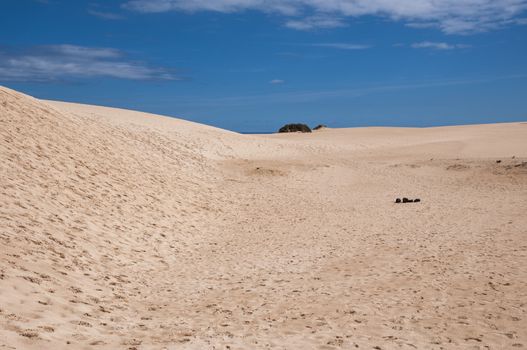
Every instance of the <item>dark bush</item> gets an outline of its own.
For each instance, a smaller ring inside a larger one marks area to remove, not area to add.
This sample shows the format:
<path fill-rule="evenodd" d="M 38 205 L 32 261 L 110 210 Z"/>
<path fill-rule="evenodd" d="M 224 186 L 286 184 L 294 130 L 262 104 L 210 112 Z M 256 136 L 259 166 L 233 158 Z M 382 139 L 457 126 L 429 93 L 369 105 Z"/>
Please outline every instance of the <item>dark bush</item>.
<path fill-rule="evenodd" d="M 279 133 L 297 132 L 308 133 L 312 132 L 310 128 L 306 124 L 302 124 L 298 123 L 296 124 L 288 124 L 284 126 L 279 129 Z"/>

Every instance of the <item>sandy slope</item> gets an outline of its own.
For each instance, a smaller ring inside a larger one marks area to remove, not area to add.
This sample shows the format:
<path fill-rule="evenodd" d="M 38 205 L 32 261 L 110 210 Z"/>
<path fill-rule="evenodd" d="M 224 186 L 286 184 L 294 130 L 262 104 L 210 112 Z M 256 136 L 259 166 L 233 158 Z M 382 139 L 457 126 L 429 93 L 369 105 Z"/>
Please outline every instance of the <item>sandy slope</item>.
<path fill-rule="evenodd" d="M 0 87 L 0 349 L 85 349 L 226 349 L 339 349 L 500 349 L 527 348 L 527 162 L 527 123 L 416 129 L 387 128 L 327 129 L 308 135 L 245 136 L 181 120 L 116 109 L 37 100 Z M 404 195 L 423 199 L 420 204 L 394 205 L 393 198 Z"/>

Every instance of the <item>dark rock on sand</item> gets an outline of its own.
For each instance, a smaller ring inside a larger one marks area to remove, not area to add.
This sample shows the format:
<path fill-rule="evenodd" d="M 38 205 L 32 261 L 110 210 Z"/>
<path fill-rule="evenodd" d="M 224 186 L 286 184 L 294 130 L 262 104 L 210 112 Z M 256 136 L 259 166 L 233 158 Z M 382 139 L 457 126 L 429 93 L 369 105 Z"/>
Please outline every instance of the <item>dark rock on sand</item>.
<path fill-rule="evenodd" d="M 322 124 L 321 124 L 317 125 L 317 126 L 313 128 L 313 130 L 317 130 L 325 128 L 327 128 L 327 126 Z"/>

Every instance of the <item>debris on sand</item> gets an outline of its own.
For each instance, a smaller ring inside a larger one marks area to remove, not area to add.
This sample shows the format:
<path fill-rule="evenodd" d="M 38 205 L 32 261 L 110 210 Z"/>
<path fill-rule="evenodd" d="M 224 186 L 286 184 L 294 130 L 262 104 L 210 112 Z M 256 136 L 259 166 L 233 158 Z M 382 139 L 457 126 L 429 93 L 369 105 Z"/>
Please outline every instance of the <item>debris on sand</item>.
<path fill-rule="evenodd" d="M 414 199 L 411 199 L 404 197 L 402 199 L 400 198 L 396 198 L 395 203 L 417 203 L 422 201 L 418 198 Z"/>

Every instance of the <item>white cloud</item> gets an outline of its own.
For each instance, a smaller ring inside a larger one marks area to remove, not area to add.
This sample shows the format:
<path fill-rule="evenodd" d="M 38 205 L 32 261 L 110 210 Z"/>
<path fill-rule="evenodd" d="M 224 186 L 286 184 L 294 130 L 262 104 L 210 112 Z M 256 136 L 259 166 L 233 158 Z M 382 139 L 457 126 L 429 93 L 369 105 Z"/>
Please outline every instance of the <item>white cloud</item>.
<path fill-rule="evenodd" d="M 344 25 L 344 18 L 354 18 L 362 16 L 379 16 L 405 22 L 414 27 L 436 27 L 449 34 L 458 33 L 470 33 L 491 30 L 506 25 L 516 24 L 517 17 L 527 10 L 527 0 L 196 0 L 192 1 L 184 0 L 129 0 L 122 6 L 130 10 L 147 13 L 152 12 L 181 11 L 189 12 L 204 11 L 212 11 L 228 13 L 252 10 L 278 14 L 287 18 L 285 24 L 289 28 L 304 30 L 339 27 Z"/>
<path fill-rule="evenodd" d="M 309 46 L 322 47 L 345 50 L 363 50 L 371 48 L 371 46 L 369 45 L 356 44 L 346 43 L 314 43 L 316 44 L 312 44 Z"/>
<path fill-rule="evenodd" d="M 152 67 L 140 62 L 129 61 L 124 59 L 124 55 L 121 51 L 111 48 L 94 48 L 71 45 L 52 45 L 32 48 L 25 52 L 0 52 L 0 80 L 11 81 L 47 81 L 76 78 L 105 77 L 138 80 L 174 80 L 178 78 L 164 68 Z"/>
<path fill-rule="evenodd" d="M 274 79 L 272 80 L 268 83 L 276 85 L 280 84 L 284 84 L 285 82 L 285 80 L 279 79 Z"/>
<path fill-rule="evenodd" d="M 459 44 L 451 44 L 443 42 L 435 42 L 425 41 L 423 42 L 415 43 L 411 45 L 412 48 L 421 49 L 427 49 L 446 50 L 450 50 L 470 47 L 469 45 Z"/>

